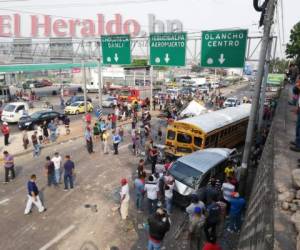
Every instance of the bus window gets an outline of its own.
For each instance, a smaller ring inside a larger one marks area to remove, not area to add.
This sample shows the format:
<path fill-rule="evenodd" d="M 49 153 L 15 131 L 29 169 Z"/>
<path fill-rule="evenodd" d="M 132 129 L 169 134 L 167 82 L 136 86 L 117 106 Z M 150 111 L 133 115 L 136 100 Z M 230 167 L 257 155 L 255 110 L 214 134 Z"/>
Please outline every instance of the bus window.
<path fill-rule="evenodd" d="M 194 145 L 198 146 L 196 147 L 201 147 L 202 145 L 202 138 L 200 137 L 194 137 Z"/>
<path fill-rule="evenodd" d="M 167 137 L 168 140 L 174 140 L 176 135 L 176 133 L 174 131 L 170 130 L 168 130 Z"/>
<path fill-rule="evenodd" d="M 207 147 L 209 145 L 210 141 L 210 137 L 207 137 L 205 141 L 205 147 Z"/>
<path fill-rule="evenodd" d="M 186 134 L 178 133 L 177 136 L 177 141 L 181 143 L 188 143 L 186 144 L 192 143 L 192 138 L 191 136 Z"/>

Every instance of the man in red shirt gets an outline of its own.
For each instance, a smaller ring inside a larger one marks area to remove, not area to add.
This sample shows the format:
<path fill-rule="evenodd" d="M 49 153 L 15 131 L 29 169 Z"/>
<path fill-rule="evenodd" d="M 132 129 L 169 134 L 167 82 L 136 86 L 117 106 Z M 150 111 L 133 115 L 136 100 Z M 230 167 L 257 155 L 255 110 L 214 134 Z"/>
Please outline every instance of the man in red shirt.
<path fill-rule="evenodd" d="M 216 242 L 216 237 L 213 236 L 212 235 L 204 245 L 202 250 L 222 250 L 221 246 Z"/>
<path fill-rule="evenodd" d="M 116 129 L 117 116 L 113 113 L 112 112 L 111 119 L 111 127 L 112 129 Z"/>
<path fill-rule="evenodd" d="M 1 128 L 1 131 L 4 137 L 4 144 L 5 146 L 9 145 L 9 138 L 10 130 L 7 123 L 5 122 L 4 122 Z"/>

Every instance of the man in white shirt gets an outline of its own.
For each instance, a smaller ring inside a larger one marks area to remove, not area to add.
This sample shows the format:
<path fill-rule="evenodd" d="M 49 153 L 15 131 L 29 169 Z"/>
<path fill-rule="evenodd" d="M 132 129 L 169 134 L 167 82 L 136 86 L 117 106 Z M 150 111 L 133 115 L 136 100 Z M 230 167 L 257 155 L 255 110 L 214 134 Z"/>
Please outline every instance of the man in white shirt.
<path fill-rule="evenodd" d="M 126 219 L 128 216 L 129 201 L 130 199 L 129 191 L 129 187 L 127 179 L 123 178 L 121 181 L 121 188 L 120 195 L 121 199 L 120 204 L 121 202 L 120 208 L 120 212 L 122 220 L 126 220 Z"/>
<path fill-rule="evenodd" d="M 58 152 L 55 152 L 55 153 L 52 159 L 50 160 L 54 163 L 55 173 L 55 178 L 56 184 L 59 184 L 60 183 L 61 175 L 61 169 L 62 159 Z"/>
<path fill-rule="evenodd" d="M 149 214 L 153 214 L 156 210 L 157 207 L 158 197 L 159 188 L 157 182 L 155 182 L 153 176 L 149 176 L 148 181 L 145 185 L 145 187 L 144 189 L 147 195 L 148 202 L 148 206 Z"/>
<path fill-rule="evenodd" d="M 200 207 L 200 208 L 202 212 L 205 211 L 205 204 L 201 201 L 199 199 L 197 195 L 196 194 L 192 194 L 191 199 L 191 204 L 186 208 L 186 212 L 187 212 L 189 216 L 189 220 L 192 221 L 192 218 L 194 214 L 195 208 L 196 207 Z"/>
<path fill-rule="evenodd" d="M 235 190 L 235 186 L 234 185 L 230 183 L 231 177 L 227 177 L 225 182 L 222 184 L 222 188 L 221 189 L 223 193 L 223 198 L 226 204 L 227 204 L 226 208 L 227 212 L 227 215 L 230 209 L 230 203 L 229 201 L 231 200 L 231 196 L 232 192 L 236 191 Z"/>

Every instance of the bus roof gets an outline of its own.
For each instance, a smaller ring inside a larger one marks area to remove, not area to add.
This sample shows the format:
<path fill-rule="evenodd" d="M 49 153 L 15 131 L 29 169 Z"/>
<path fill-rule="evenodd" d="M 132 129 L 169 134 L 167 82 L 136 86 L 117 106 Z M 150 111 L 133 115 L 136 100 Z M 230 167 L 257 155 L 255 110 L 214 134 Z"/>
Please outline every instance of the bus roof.
<path fill-rule="evenodd" d="M 211 112 L 199 115 L 199 116 L 192 117 L 177 121 L 177 123 L 183 123 L 193 125 L 200 128 L 203 132 L 208 133 L 215 130 L 230 124 L 246 118 L 249 117 L 251 109 L 251 104 L 242 104 L 236 107 L 230 107 L 216 111 Z"/>

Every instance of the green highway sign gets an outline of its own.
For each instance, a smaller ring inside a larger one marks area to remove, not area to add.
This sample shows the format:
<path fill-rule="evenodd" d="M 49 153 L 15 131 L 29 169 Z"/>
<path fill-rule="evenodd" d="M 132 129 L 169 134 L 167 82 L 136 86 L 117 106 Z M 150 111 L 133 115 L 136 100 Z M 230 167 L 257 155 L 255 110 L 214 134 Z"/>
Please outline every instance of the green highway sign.
<path fill-rule="evenodd" d="M 113 65 L 112 64 L 118 65 L 131 64 L 131 43 L 130 36 L 128 35 L 103 35 L 105 36 L 101 36 L 101 42 L 102 52 L 103 64 Z"/>
<path fill-rule="evenodd" d="M 248 30 L 214 30 L 212 31 L 203 31 L 202 34 L 201 59 L 201 67 L 227 68 L 242 68 L 244 67 L 247 38 Z"/>
<path fill-rule="evenodd" d="M 150 34 L 150 65 L 157 66 L 185 66 L 186 44 L 186 35 L 185 31 L 180 33 L 154 33 Z"/>

